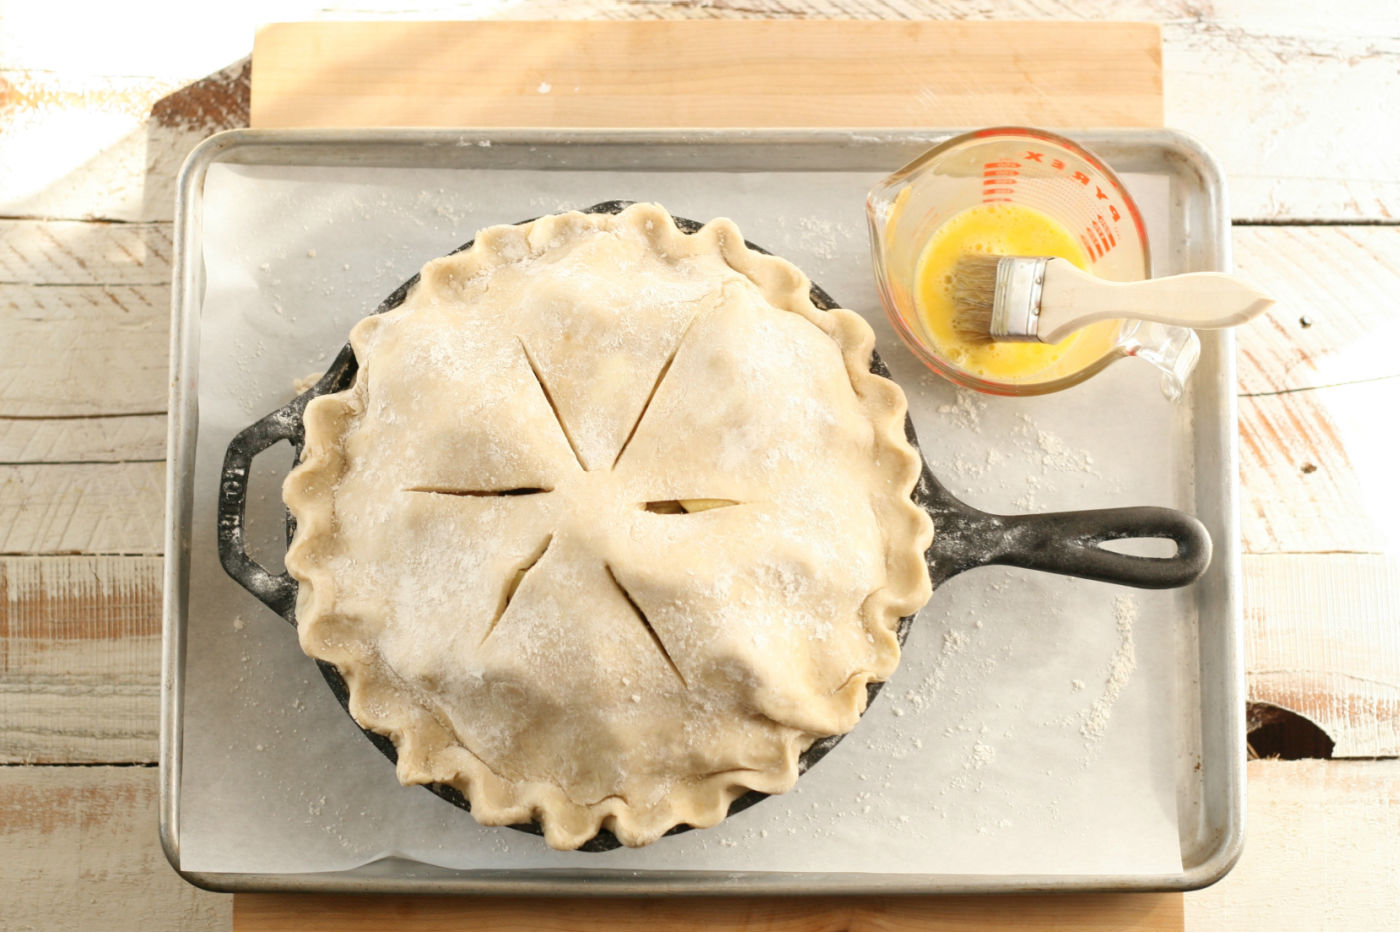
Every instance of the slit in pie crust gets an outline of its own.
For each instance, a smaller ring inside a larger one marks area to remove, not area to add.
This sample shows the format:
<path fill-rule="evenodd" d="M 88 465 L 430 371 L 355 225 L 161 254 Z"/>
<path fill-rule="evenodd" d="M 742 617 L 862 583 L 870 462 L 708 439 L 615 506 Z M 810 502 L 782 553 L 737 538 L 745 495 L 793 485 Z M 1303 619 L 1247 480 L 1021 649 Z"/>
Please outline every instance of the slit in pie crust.
<path fill-rule="evenodd" d="M 569 213 L 483 230 L 469 249 L 428 263 L 401 307 L 359 321 L 350 334 L 359 369 L 351 387 L 307 405 L 303 461 L 287 478 L 283 496 L 298 525 L 285 565 L 300 583 L 296 612 L 302 648 L 339 669 L 349 688 L 351 713 L 362 726 L 393 739 L 403 784 L 442 783 L 461 790 L 486 826 L 538 821 L 551 847 L 574 849 L 605 828 L 628 846 L 648 845 L 676 825 L 711 826 L 744 791 L 780 793 L 794 785 L 800 755 L 815 739 L 849 732 L 865 708 L 868 683 L 886 680 L 899 662 L 898 622 L 929 599 L 930 518 L 910 500 L 921 460 L 904 436 L 906 398 L 894 383 L 869 372 L 873 333 L 853 311 L 816 309 L 808 280 L 792 263 L 751 250 L 728 219 L 683 234 L 660 206 L 640 204 L 614 215 Z"/>

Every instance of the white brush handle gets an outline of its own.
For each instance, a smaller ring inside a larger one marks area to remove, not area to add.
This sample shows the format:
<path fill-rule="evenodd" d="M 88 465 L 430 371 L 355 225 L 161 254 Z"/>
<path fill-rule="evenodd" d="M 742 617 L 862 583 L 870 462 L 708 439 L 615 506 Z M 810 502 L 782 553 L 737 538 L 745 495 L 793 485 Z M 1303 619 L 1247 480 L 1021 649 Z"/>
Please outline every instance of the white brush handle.
<path fill-rule="evenodd" d="M 1223 328 L 1245 323 L 1275 304 L 1275 300 L 1236 277 L 1223 273 L 1193 273 L 1126 283 L 1111 282 L 1082 271 L 1066 260 L 1052 257 L 1046 267 L 1037 337 L 1043 343 L 1057 343 L 1073 332 L 1102 319 L 1137 319 L 1201 329 Z"/>

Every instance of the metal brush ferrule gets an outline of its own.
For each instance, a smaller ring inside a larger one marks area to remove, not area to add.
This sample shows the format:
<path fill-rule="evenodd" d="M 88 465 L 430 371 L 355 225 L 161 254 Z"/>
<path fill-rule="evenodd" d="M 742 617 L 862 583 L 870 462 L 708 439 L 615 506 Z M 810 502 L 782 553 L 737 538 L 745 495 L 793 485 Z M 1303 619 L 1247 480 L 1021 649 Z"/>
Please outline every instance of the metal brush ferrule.
<path fill-rule="evenodd" d="M 994 299 L 990 333 L 993 340 L 1034 341 L 1038 339 L 1037 333 L 1042 293 L 1048 259 L 1044 257 L 1003 257 L 997 264 Z"/>

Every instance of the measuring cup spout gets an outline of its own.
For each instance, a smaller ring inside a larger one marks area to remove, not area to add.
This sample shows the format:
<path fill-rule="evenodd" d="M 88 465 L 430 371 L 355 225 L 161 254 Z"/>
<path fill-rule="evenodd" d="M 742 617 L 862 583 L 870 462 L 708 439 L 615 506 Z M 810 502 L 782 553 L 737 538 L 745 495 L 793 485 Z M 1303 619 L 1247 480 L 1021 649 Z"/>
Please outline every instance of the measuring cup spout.
<path fill-rule="evenodd" d="M 1187 378 L 1194 369 L 1200 357 L 1200 339 L 1193 329 L 1142 321 L 1129 322 L 1120 335 L 1119 346 L 1128 355 L 1143 359 L 1161 370 L 1161 390 L 1169 400 L 1176 401 L 1184 391 Z"/>

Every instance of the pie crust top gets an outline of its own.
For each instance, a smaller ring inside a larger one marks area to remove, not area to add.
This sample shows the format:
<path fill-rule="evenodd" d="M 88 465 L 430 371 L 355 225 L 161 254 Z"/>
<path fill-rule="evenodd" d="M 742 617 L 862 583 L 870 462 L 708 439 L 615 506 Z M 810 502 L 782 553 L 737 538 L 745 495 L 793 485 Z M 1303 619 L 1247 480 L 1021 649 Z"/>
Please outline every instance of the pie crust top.
<path fill-rule="evenodd" d="M 296 612 L 302 649 L 339 669 L 350 689 L 350 712 L 359 723 L 394 740 L 401 783 L 447 783 L 468 796 L 475 819 L 490 826 L 538 820 L 551 847 L 574 849 L 607 828 L 625 845 L 646 845 L 676 825 L 711 826 L 748 788 L 776 794 L 794 785 L 800 754 L 817 738 L 848 732 L 865 709 L 868 682 L 886 680 L 898 664 L 897 620 L 918 610 L 931 594 L 924 554 L 933 536 L 930 518 L 910 500 L 921 460 L 904 436 L 906 399 L 895 383 L 870 373 L 873 332 L 856 313 L 814 307 L 808 279 L 789 262 L 752 251 L 731 221 L 720 219 L 686 235 L 660 206 L 639 203 L 616 215 L 568 213 L 482 231 L 469 249 L 428 263 L 401 307 L 360 321 L 349 336 L 359 367 L 352 386 L 306 406 L 304 457 L 285 482 L 284 497 L 298 524 L 285 564 L 300 583 Z"/>

